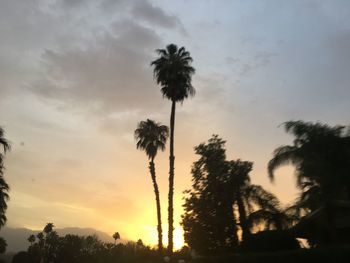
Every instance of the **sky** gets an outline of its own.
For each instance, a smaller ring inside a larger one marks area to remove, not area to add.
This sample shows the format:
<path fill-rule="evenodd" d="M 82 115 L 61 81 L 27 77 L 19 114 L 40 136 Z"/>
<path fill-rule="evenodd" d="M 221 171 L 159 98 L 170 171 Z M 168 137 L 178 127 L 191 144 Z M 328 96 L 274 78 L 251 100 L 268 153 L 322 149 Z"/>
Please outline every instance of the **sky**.
<path fill-rule="evenodd" d="M 197 159 L 192 148 L 217 134 L 226 140 L 227 158 L 254 161 L 254 169 L 251 174 L 252 182 L 263 186 L 277 195 L 285 205 L 297 197 L 292 167 L 278 170 L 274 185 L 268 180 L 266 167 L 275 147 L 292 143 L 292 138 L 278 125 L 289 120 L 321 121 L 331 124 L 349 125 L 350 95 L 350 2 L 346 0 L 187 0 L 134 0 L 0 0 L 0 123 L 12 145 L 12 150 L 6 157 L 6 179 L 11 187 L 9 207 L 7 212 L 8 226 L 42 229 L 46 222 L 52 222 L 58 227 L 92 227 L 110 234 L 118 231 L 123 238 L 134 240 L 141 238 L 147 244 L 157 243 L 155 202 L 146 154 L 136 149 L 133 133 L 138 122 L 150 118 L 169 125 L 170 102 L 163 98 L 154 80 L 150 62 L 157 57 L 155 50 L 172 43 L 185 47 L 191 54 L 196 72 L 192 79 L 197 95 L 177 106 L 175 132 L 175 245 L 178 249 L 183 243 L 180 221 L 182 211 L 183 191 L 191 186 L 191 164 Z M 155 161 L 160 190 L 164 227 L 166 232 L 168 155 L 168 151 L 158 154 Z"/>

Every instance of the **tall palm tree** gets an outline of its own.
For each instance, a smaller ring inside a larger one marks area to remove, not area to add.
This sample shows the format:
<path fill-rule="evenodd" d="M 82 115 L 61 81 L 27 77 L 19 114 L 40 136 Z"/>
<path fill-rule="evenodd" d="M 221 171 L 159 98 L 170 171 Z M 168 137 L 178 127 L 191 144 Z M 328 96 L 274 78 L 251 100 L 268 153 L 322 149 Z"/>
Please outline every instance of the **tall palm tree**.
<path fill-rule="evenodd" d="M 8 192 L 9 190 L 9 186 L 6 182 L 3 175 L 4 171 L 4 161 L 3 163 L 5 153 L 11 149 L 10 144 L 8 140 L 4 137 L 4 131 L 1 126 L 0 129 L 0 145 L 3 149 L 3 151 L 0 151 L 0 228 L 5 225 L 7 219 L 5 214 L 7 207 L 7 203 L 6 203 L 9 198 Z"/>
<path fill-rule="evenodd" d="M 135 131 L 135 138 L 137 141 L 136 148 L 140 149 L 145 151 L 149 159 L 149 169 L 154 189 L 156 199 L 157 219 L 158 224 L 157 228 L 158 232 L 158 248 L 161 252 L 163 248 L 162 237 L 162 231 L 161 212 L 160 197 L 158 185 L 156 179 L 156 175 L 154 161 L 155 158 L 159 149 L 163 151 L 165 150 L 166 142 L 168 137 L 169 131 L 168 127 L 149 119 L 145 121 L 141 121 L 138 125 Z"/>
<path fill-rule="evenodd" d="M 156 50 L 159 56 L 159 57 L 150 64 L 154 67 L 154 74 L 156 81 L 161 87 L 161 91 L 164 97 L 165 97 L 171 101 L 170 130 L 170 146 L 169 169 L 169 182 L 168 205 L 168 252 L 172 254 L 173 248 L 173 206 L 174 184 L 174 163 L 175 159 L 174 152 L 174 138 L 175 118 L 176 102 L 182 102 L 190 96 L 194 96 L 195 90 L 191 84 L 192 76 L 195 72 L 195 69 L 191 66 L 192 60 L 189 52 L 183 47 L 179 48 L 174 44 L 168 44 L 165 49 L 160 49 Z"/>

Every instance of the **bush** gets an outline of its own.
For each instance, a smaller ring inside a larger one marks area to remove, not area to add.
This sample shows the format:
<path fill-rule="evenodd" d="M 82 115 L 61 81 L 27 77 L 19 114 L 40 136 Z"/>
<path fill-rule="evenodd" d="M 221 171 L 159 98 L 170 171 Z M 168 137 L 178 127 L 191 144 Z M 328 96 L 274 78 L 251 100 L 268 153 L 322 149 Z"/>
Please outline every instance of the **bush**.
<path fill-rule="evenodd" d="M 270 252 L 275 251 L 286 250 L 299 249 L 300 247 L 299 242 L 292 236 L 288 232 L 284 231 L 271 230 L 269 231 L 262 231 L 255 234 L 248 236 L 241 244 L 239 249 L 243 252 Z"/>
<path fill-rule="evenodd" d="M 302 249 L 282 251 L 271 252 L 257 253 L 248 253 L 225 255 L 214 257 L 204 257 L 194 261 L 196 263 L 263 263 L 320 263 L 324 262 L 331 263 L 346 263 L 350 262 L 350 245 L 344 245 L 342 246 L 338 246 L 318 248 L 308 249 Z"/>

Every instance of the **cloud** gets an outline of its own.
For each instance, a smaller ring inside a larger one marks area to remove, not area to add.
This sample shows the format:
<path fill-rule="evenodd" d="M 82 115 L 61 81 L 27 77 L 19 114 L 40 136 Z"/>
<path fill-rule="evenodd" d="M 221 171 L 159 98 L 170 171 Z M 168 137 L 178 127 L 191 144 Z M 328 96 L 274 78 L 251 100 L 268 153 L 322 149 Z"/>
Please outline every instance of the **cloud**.
<path fill-rule="evenodd" d="M 36 94 L 47 99 L 63 101 L 67 102 L 69 107 L 73 105 L 89 109 L 98 112 L 109 113 L 118 110 L 156 108 L 154 97 L 159 97 L 158 90 L 154 82 L 150 63 L 154 49 L 160 45 L 160 39 L 154 31 L 128 20 L 117 22 L 112 25 L 112 32 L 104 32 L 103 36 L 96 39 L 82 48 L 56 50 L 48 49 L 42 54 L 42 64 L 45 70 L 45 75 L 31 84 L 30 89 Z"/>
<path fill-rule="evenodd" d="M 170 15 L 165 13 L 161 8 L 154 6 L 147 1 L 139 1 L 138 4 L 135 4 L 132 10 L 132 14 L 136 17 L 140 18 L 142 20 L 149 23 L 154 26 L 158 26 L 163 27 L 168 29 L 179 28 L 182 33 L 185 33 L 185 30 L 179 19 L 179 18 L 174 15 Z"/>

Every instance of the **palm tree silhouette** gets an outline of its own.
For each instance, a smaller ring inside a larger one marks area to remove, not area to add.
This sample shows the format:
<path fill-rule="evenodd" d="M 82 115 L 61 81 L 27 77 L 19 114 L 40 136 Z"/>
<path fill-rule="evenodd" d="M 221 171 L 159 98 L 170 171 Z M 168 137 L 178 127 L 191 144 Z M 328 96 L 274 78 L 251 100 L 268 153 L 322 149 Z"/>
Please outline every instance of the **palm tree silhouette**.
<path fill-rule="evenodd" d="M 292 145 L 286 145 L 278 147 L 274 152 L 273 157 L 269 162 L 268 167 L 269 179 L 274 180 L 274 171 L 279 167 L 286 164 L 292 164 L 296 169 L 297 185 L 302 190 L 296 204 L 292 207 L 298 216 L 302 212 L 307 213 L 312 212 L 320 208 L 324 208 L 327 216 L 327 221 L 328 237 L 331 242 L 337 241 L 337 235 L 334 226 L 335 215 L 334 211 L 334 203 L 338 200 L 349 200 L 350 194 L 350 180 L 348 174 L 350 167 L 350 135 L 343 126 L 336 126 L 332 127 L 325 124 L 300 121 L 290 121 L 283 124 L 286 132 L 292 134 L 295 138 Z"/>
<path fill-rule="evenodd" d="M 259 185 L 251 184 L 250 175 L 253 165 L 253 163 L 248 161 L 243 161 L 239 159 L 234 161 L 230 161 L 230 172 L 232 176 L 233 191 L 234 197 L 234 203 L 237 207 L 242 235 L 242 239 L 244 240 L 251 234 L 251 230 L 256 226 L 265 226 L 265 229 L 276 229 L 280 230 L 292 225 L 293 218 L 286 213 L 282 207 L 277 197 Z"/>
<path fill-rule="evenodd" d="M 5 153 L 11 149 L 9 141 L 4 137 L 4 131 L 2 127 L 0 127 L 0 148 L 2 145 L 3 151 L 0 151 L 0 228 L 5 225 L 7 219 L 5 214 L 7 207 L 7 202 L 9 198 L 8 192 L 9 190 L 9 186 L 6 182 L 3 175 L 4 169 L 4 164 L 3 159 L 4 161 L 4 157 Z"/>
<path fill-rule="evenodd" d="M 149 119 L 145 121 L 141 121 L 138 125 L 135 131 L 135 138 L 137 141 L 136 148 L 140 149 L 145 151 L 150 161 L 149 164 L 149 168 L 154 189 L 156 200 L 157 218 L 158 224 L 157 228 L 158 232 L 158 248 L 161 252 L 163 248 L 162 239 L 162 229 L 161 214 L 160 197 L 158 185 L 156 179 L 156 174 L 155 169 L 154 160 L 157 154 L 158 149 L 164 151 L 167 139 L 169 134 L 169 130 L 167 126 L 161 124 Z"/>
<path fill-rule="evenodd" d="M 160 57 L 152 62 L 150 66 L 154 66 L 154 74 L 157 84 L 161 84 L 161 91 L 164 97 L 165 97 L 171 101 L 170 132 L 170 146 L 169 169 L 169 183 L 168 206 L 168 252 L 172 254 L 173 248 L 173 205 L 174 183 L 174 162 L 175 158 L 174 153 L 174 136 L 175 118 L 176 102 L 183 102 L 187 97 L 195 95 L 195 90 L 191 84 L 192 76 L 195 72 L 195 70 L 191 65 L 192 59 L 189 52 L 183 47 L 179 48 L 174 44 L 168 44 L 165 49 L 158 49 L 156 51 Z"/>
<path fill-rule="evenodd" d="M 114 241 L 115 239 L 115 243 L 116 245 L 116 241 L 120 239 L 120 235 L 119 232 L 115 232 L 112 237 L 113 237 Z"/>
<path fill-rule="evenodd" d="M 320 202 L 335 199 L 349 199 L 350 195 L 350 180 L 347 172 L 350 168 L 350 134 L 345 132 L 343 126 L 336 126 L 332 127 L 324 124 L 299 121 L 291 121 L 284 123 L 286 132 L 292 134 L 295 138 L 292 145 L 286 145 L 278 147 L 274 152 L 274 157 L 268 162 L 268 171 L 270 179 L 274 180 L 274 171 L 279 167 L 286 164 L 292 164 L 296 169 L 297 185 L 304 192 L 301 196 L 302 202 L 311 211 L 319 208 Z"/>

